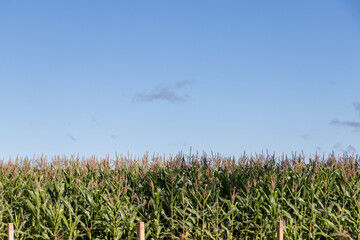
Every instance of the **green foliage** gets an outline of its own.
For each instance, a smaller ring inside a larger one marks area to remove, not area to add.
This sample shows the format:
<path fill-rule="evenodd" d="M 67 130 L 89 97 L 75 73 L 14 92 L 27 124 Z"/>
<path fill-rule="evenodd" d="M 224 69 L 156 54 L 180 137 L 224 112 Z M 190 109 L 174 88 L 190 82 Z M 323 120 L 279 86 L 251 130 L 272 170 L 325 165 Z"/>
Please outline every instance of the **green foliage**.
<path fill-rule="evenodd" d="M 192 155 L 186 157 L 180 154 L 166 159 L 154 155 L 151 159 L 146 155 L 141 159 L 134 159 L 118 156 L 115 160 L 90 158 L 82 159 L 75 157 L 55 157 L 49 161 L 44 156 L 31 161 L 26 158 L 0 163 L 0 239 L 6 239 L 6 224 L 13 221 L 15 229 L 15 239 L 52 239 L 57 240 L 94 239 L 125 239 L 132 240 L 136 239 L 138 222 L 145 221 L 146 239 L 195 239 L 199 240 L 212 239 L 276 239 L 276 221 L 284 220 L 284 239 L 360 239 L 360 180 L 359 159 L 354 157 L 336 157 L 306 159 L 302 156 L 294 156 L 290 158 L 283 156 L 278 159 L 269 155 L 243 156 L 238 159 L 226 158 L 216 155 L 212 157 Z"/>

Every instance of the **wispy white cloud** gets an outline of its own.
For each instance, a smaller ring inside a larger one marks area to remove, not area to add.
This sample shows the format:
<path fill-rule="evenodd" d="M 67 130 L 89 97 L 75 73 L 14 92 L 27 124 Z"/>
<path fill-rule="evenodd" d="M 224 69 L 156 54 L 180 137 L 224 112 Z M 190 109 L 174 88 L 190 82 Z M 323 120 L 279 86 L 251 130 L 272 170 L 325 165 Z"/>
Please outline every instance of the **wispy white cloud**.
<path fill-rule="evenodd" d="M 341 126 L 345 126 L 355 128 L 360 128 L 360 122 L 356 121 L 345 121 L 333 120 L 329 123 L 332 125 Z"/>
<path fill-rule="evenodd" d="M 146 102 L 150 102 L 159 100 L 160 101 L 167 101 L 172 103 L 183 102 L 187 101 L 188 99 L 188 95 L 186 94 L 179 94 L 178 90 L 192 84 L 195 81 L 187 80 L 183 80 L 177 82 L 173 85 L 157 88 L 148 93 L 140 93 L 135 95 L 134 98 L 135 101 Z"/>
<path fill-rule="evenodd" d="M 346 154 L 352 154 L 357 152 L 357 149 L 353 146 L 352 145 L 348 145 L 345 149 L 341 149 L 342 152 Z"/>
<path fill-rule="evenodd" d="M 340 126 L 345 126 L 350 127 L 356 129 L 360 129 L 360 121 L 342 121 L 335 119 L 331 121 L 330 122 L 331 125 Z M 360 115 L 360 103 L 354 102 L 356 103 L 353 103 L 354 108 L 356 112 Z"/>
<path fill-rule="evenodd" d="M 73 141 L 77 141 L 77 139 L 73 136 L 69 134 L 65 136 L 67 137 L 67 138 Z"/>
<path fill-rule="evenodd" d="M 351 145 L 348 145 L 347 149 L 345 150 L 349 153 L 357 152 L 357 149 Z"/>
<path fill-rule="evenodd" d="M 339 142 L 337 143 L 333 146 L 333 149 L 337 149 L 341 148 L 342 144 L 342 143 Z"/>
<path fill-rule="evenodd" d="M 356 102 L 354 103 L 353 104 L 355 109 L 358 113 L 360 117 L 360 103 Z"/>
<path fill-rule="evenodd" d="M 301 137 L 302 138 L 305 140 L 308 140 L 312 137 L 308 134 L 302 134 Z"/>
<path fill-rule="evenodd" d="M 182 80 L 177 82 L 176 82 L 174 87 L 177 88 L 182 88 L 189 85 L 193 84 L 195 82 L 192 80 Z"/>

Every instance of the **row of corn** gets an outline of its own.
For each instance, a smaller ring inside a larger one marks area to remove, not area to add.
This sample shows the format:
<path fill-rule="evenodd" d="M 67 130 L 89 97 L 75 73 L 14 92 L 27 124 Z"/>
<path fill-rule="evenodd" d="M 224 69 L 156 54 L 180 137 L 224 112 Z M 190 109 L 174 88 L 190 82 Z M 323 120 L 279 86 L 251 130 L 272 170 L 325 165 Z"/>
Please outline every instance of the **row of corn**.
<path fill-rule="evenodd" d="M 10 222 L 14 223 L 15 239 L 50 239 L 54 240 L 91 239 L 136 239 L 138 222 L 145 222 L 146 239 L 215 239 L 276 239 L 276 222 L 280 220 L 284 221 L 284 239 L 360 239 L 360 159 L 355 156 L 309 156 L 295 155 L 290 157 L 262 154 L 250 156 L 245 154 L 237 158 L 218 155 L 194 154 L 187 155 L 179 154 L 168 158 L 146 155 L 140 159 L 127 156 L 118 156 L 114 159 L 93 157 L 85 159 L 76 156 L 66 157 L 57 156 L 49 159 L 43 156 L 34 159 L 20 158 L 0 162 L 0 239 L 7 239 L 6 225 Z"/>

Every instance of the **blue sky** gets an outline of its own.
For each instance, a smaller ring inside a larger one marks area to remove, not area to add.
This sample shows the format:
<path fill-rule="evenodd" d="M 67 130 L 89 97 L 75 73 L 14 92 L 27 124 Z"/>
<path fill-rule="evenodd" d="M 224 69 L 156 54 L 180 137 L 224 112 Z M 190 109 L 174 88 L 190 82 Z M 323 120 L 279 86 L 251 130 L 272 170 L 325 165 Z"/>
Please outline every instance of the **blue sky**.
<path fill-rule="evenodd" d="M 0 1 L 0 159 L 7 159 L 11 156 L 71 154 L 103 156 L 114 153 L 140 155 L 146 152 L 164 154 L 194 151 L 218 152 L 224 155 L 235 155 L 267 151 L 279 155 L 283 152 L 326 153 L 360 152 L 360 4 L 357 0 L 249 1 L 156 1 Z"/>

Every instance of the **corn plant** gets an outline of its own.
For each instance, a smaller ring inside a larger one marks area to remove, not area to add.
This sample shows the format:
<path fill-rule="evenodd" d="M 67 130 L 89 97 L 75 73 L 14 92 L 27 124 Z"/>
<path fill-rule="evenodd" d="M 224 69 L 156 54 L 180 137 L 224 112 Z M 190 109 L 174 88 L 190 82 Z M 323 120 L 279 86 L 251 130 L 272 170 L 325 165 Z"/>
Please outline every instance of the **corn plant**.
<path fill-rule="evenodd" d="M 7 239 L 6 227 L 9 222 L 14 222 L 16 239 L 92 240 L 101 239 L 122 239 L 135 240 L 137 236 L 137 226 L 140 221 L 145 222 L 146 239 L 213 240 L 228 239 L 274 239 L 276 235 L 276 222 L 280 220 L 284 222 L 284 239 L 360 239 L 360 162 L 358 156 L 314 156 L 307 158 L 301 155 L 294 155 L 290 157 L 264 154 L 248 155 L 244 154 L 237 159 L 224 157 L 218 154 L 209 156 L 196 154 L 185 155 L 181 154 L 167 158 L 146 155 L 142 158 L 133 158 L 129 156 L 118 156 L 114 159 L 93 157 L 86 159 L 75 156 L 56 156 L 48 160 L 44 155 L 34 159 L 22 158 L 0 162 L 0 239 Z"/>

